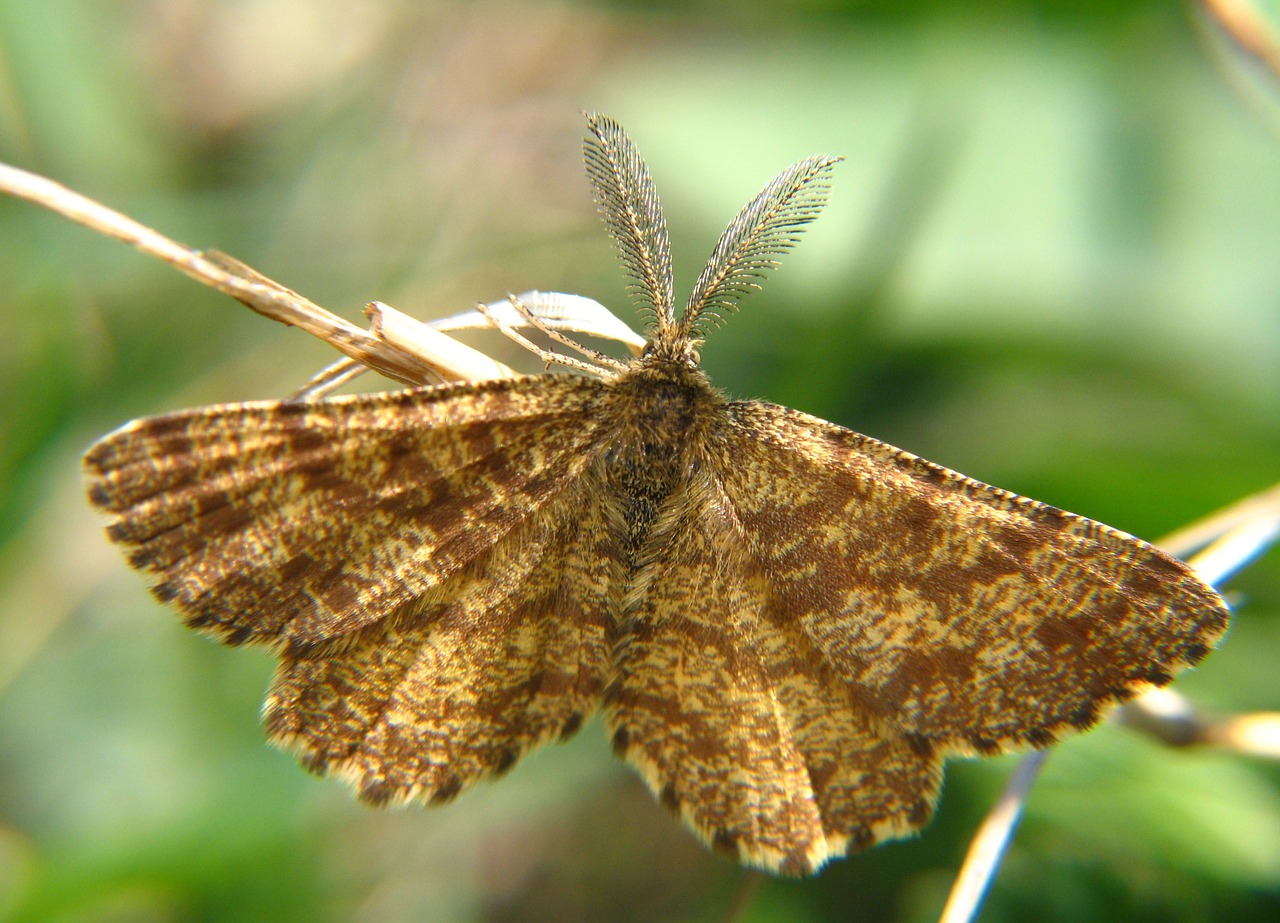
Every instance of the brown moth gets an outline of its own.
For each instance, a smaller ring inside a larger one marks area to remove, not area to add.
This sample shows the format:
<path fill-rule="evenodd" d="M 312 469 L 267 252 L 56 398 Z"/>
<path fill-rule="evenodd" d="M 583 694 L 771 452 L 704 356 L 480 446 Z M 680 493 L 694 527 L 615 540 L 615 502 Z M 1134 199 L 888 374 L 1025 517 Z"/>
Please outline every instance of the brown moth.
<path fill-rule="evenodd" d="M 90 499 L 111 517 L 108 534 L 191 626 L 230 644 L 268 644 L 281 658 L 265 707 L 266 733 L 314 771 L 347 779 L 366 802 L 447 801 L 478 779 L 501 773 L 536 745 L 570 736 L 599 708 L 616 750 L 699 838 L 753 866 L 787 874 L 811 873 L 833 857 L 918 830 L 934 811 L 945 757 L 1043 746 L 1096 723 L 1105 708 L 1170 679 L 1209 652 L 1229 622 L 1224 601 L 1175 558 L 1115 529 L 973 480 L 875 440 L 784 406 L 724 398 L 698 366 L 707 321 L 732 309 L 822 208 L 834 157 L 808 157 L 782 172 L 728 224 L 680 316 L 675 313 L 668 231 L 652 180 L 629 136 L 608 117 L 588 115 L 587 172 L 636 294 L 651 316 L 649 344 L 634 361 L 542 355 L 586 374 L 553 374 L 298 402 L 233 403 L 134 421 L 94 444 L 84 461 Z"/>

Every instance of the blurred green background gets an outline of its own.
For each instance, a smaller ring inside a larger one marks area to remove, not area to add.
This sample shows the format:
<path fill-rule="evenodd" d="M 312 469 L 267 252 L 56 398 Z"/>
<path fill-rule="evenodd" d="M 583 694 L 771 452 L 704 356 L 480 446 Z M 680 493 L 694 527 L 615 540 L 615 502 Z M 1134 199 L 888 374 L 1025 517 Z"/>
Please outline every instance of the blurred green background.
<path fill-rule="evenodd" d="M 427 318 L 531 287 L 589 294 L 633 317 L 581 171 L 581 108 L 612 113 L 638 141 L 665 199 L 681 286 L 688 288 L 726 220 L 778 170 L 808 153 L 844 153 L 829 209 L 771 282 L 706 343 L 705 366 L 727 391 L 795 405 L 975 476 L 1152 538 L 1278 480 L 1280 452 L 1280 137 L 1272 106 L 1240 88 L 1242 57 L 1207 41 L 1190 6 L 1157 2 L 993 2 L 410 3 L 387 0 L 43 0 L 0 0 L 0 159 L 47 174 L 192 245 L 218 247 L 351 319 L 373 298 Z M 285 395 L 334 356 L 324 344 L 260 318 L 165 267 L 22 202 L 0 198 L 0 919 L 61 921 L 418 920 L 928 921 L 936 918 L 970 836 L 1010 769 L 1010 760 L 953 763 L 939 816 L 920 839 L 881 847 L 803 882 L 757 880 L 700 848 L 611 756 L 598 724 L 443 809 L 377 813 L 263 744 L 256 716 L 272 663 L 262 651 L 226 650 L 181 628 L 109 546 L 81 496 L 77 456 L 92 439 L 131 418 L 197 404 Z M 982 920 L 1280 920 L 1280 769 L 1256 760 L 1206 751 L 1176 752 L 1108 726 L 1059 748 L 1040 783 Z M 1241 610 L 1226 644 L 1178 687 L 1221 712 L 1273 708 L 1280 699 L 1280 556 L 1271 553 L 1232 585 Z M 496 336 L 474 342 L 530 369 Z"/>

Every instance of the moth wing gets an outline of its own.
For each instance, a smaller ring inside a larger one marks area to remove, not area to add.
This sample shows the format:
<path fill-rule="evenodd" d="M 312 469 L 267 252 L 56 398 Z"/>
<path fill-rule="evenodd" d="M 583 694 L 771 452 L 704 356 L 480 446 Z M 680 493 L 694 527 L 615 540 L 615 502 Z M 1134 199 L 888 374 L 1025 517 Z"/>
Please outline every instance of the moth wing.
<path fill-rule="evenodd" d="M 151 580 L 155 596 L 180 608 L 187 622 L 228 642 L 311 643 L 357 630 L 392 613 L 450 578 L 571 484 L 590 462 L 589 446 L 598 429 L 590 413 L 602 385 L 578 376 L 537 377 L 336 398 L 313 403 L 271 402 L 221 405 L 135 421 L 98 441 L 85 455 L 84 470 L 91 502 L 110 516 L 108 535 Z"/>
<path fill-rule="evenodd" d="M 265 707 L 266 730 L 272 741 L 297 752 L 310 769 L 344 778 L 367 802 L 446 801 L 480 778 L 502 773 L 532 747 L 572 734 L 596 708 L 609 666 L 607 619 L 617 606 L 619 553 L 599 485 L 589 472 L 437 585 L 393 615 L 340 638 L 308 645 L 294 645 L 285 651 Z"/>
<path fill-rule="evenodd" d="M 797 628 L 868 708 L 906 735 L 921 753 L 991 753 L 1022 744 L 1045 745 L 1064 733 L 1092 725 L 1106 706 L 1168 682 L 1177 671 L 1200 660 L 1225 632 L 1230 615 L 1221 597 L 1172 556 L 1116 529 L 986 485 L 867 437 L 790 409 L 757 402 L 733 403 L 716 471 L 732 504 L 743 539 L 768 580 L 767 621 Z"/>
<path fill-rule="evenodd" d="M 735 506 L 705 470 L 668 506 L 647 546 L 649 560 L 630 592 L 619 630 L 613 673 L 603 703 L 615 751 L 636 767 L 654 793 L 704 841 L 754 866 L 792 875 L 813 872 L 829 858 L 917 828 L 929 818 L 941 784 L 940 760 L 919 755 L 902 735 L 886 730 L 858 698 L 858 691 L 828 667 L 796 620 L 772 620 L 768 578 L 742 541 Z"/>

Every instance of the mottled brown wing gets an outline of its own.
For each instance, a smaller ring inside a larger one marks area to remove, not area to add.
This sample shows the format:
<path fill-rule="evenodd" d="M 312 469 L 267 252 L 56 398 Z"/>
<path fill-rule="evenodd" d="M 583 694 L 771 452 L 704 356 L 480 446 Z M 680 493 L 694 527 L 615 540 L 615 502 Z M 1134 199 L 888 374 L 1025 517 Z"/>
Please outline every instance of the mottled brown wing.
<path fill-rule="evenodd" d="M 1170 678 L 1203 657 L 1224 633 L 1230 616 L 1223 600 L 1182 563 L 1146 543 L 1098 523 L 975 481 L 874 440 L 790 409 L 756 402 L 730 404 L 731 420 L 717 472 L 734 511 L 746 554 L 758 563 L 770 588 L 762 619 L 801 633 L 866 708 L 925 755 L 955 753 L 992 753 L 1016 745 L 1045 745 L 1066 733 L 1095 724 L 1102 709 Z"/>
<path fill-rule="evenodd" d="M 618 606 L 620 556 L 598 478 L 589 472 L 492 546 L 392 616 L 339 639 L 286 650 L 266 705 L 265 720 L 271 740 L 298 752 L 308 768 L 345 778 L 370 803 L 447 800 L 477 779 L 504 771 L 533 746 L 573 733 L 595 709 L 609 665 L 606 619 Z"/>
<path fill-rule="evenodd" d="M 603 385 L 581 377 L 541 376 L 530 378 L 338 398 L 314 403 L 270 402 L 217 406 L 135 421 L 95 443 L 84 459 L 91 501 L 112 516 L 107 533 L 151 579 L 156 596 L 181 608 L 188 623 L 232 643 L 307 644 L 350 633 L 399 611 L 451 578 L 572 484 L 591 461 L 587 447 L 598 432 L 591 413 Z"/>
<path fill-rule="evenodd" d="M 743 543 L 735 505 L 704 470 L 671 501 L 644 553 L 651 561 L 631 590 L 620 626 L 614 672 L 605 695 L 605 714 L 616 752 L 638 768 L 649 787 L 705 841 L 751 865 L 792 875 L 812 872 L 829 858 L 917 828 L 929 818 L 942 779 L 939 759 L 917 753 L 899 731 L 883 725 L 859 698 L 859 692 L 822 661 L 797 620 L 769 619 L 772 594 L 767 574 Z"/>

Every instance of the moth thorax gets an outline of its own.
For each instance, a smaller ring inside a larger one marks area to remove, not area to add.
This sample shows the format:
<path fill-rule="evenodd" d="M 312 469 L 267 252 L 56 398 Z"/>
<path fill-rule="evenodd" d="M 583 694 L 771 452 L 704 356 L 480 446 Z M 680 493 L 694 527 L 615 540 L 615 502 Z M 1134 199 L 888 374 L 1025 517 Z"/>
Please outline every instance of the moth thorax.
<path fill-rule="evenodd" d="M 612 419 L 613 445 L 610 452 L 612 464 L 630 472 L 623 477 L 639 477 L 664 481 L 669 477 L 677 477 L 692 455 L 697 454 L 723 400 L 697 366 L 687 361 L 673 361 L 646 355 L 612 383 L 608 412 Z"/>
<path fill-rule="evenodd" d="M 688 361 L 673 361 L 651 356 L 640 360 L 614 383 L 614 405 L 617 421 L 623 429 L 632 431 L 629 435 L 643 442 L 672 443 L 684 442 L 695 436 L 707 421 L 708 413 L 723 401 L 700 368 Z"/>

